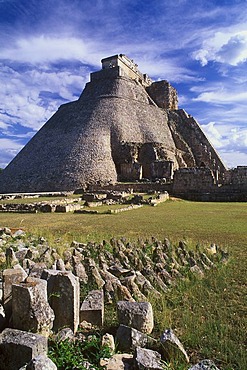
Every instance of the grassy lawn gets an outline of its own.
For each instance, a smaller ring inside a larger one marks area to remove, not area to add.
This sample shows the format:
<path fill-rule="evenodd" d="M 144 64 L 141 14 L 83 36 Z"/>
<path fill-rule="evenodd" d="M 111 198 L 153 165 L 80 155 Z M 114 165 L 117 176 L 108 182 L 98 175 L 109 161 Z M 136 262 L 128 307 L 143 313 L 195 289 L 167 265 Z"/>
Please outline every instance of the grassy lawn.
<path fill-rule="evenodd" d="M 131 239 L 144 238 L 149 237 L 153 235 L 160 238 L 168 237 L 175 241 L 182 239 L 190 239 L 194 242 L 214 242 L 230 246 L 236 243 L 236 247 L 241 245 L 246 242 L 247 222 L 247 207 L 246 203 L 213 203 L 181 201 L 177 201 L 169 201 L 155 207 L 145 206 L 139 209 L 112 215 L 102 214 L 96 215 L 47 213 L 27 214 L 0 213 L 0 225 L 6 225 L 13 228 L 22 227 L 29 232 L 39 232 L 48 236 L 70 236 L 81 241 L 86 241 L 90 240 L 99 241 L 103 239 L 108 239 L 112 237 L 125 236 Z M 100 211 L 101 207 L 94 208 Z"/>
<path fill-rule="evenodd" d="M 117 214 L 60 214 L 54 213 L 22 214 L 0 213 L 0 226 L 7 226 L 13 228 L 23 227 L 27 232 L 32 232 L 47 237 L 52 244 L 56 238 L 60 238 L 64 241 L 97 241 L 108 240 L 112 237 L 125 236 L 131 240 L 144 239 L 154 236 L 163 239 L 167 237 L 174 243 L 182 239 L 187 240 L 191 244 L 207 244 L 216 243 L 230 252 L 230 261 L 219 269 L 210 272 L 208 276 L 201 280 L 196 279 L 190 282 L 182 281 L 178 286 L 167 293 L 163 300 L 154 303 L 157 331 L 161 331 L 168 327 L 175 329 L 190 355 L 194 364 L 198 359 L 211 358 L 217 363 L 220 369 L 229 370 L 247 370 L 246 341 L 246 306 L 247 286 L 246 282 L 247 240 L 247 203 L 211 203 L 171 200 L 155 207 L 145 206 L 141 208 Z M 181 368 L 172 363 L 170 369 L 187 369 L 188 367 Z"/>

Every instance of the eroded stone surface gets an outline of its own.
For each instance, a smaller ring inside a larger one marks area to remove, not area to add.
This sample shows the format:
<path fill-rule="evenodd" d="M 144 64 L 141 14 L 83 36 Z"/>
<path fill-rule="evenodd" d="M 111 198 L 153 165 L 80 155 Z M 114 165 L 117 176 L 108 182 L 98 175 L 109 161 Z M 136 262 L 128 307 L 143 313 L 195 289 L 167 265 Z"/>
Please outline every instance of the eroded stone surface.
<path fill-rule="evenodd" d="M 189 364 L 189 358 L 182 344 L 175 334 L 173 333 L 172 329 L 166 329 L 163 333 L 160 338 L 164 352 L 165 355 L 167 359 L 173 359 L 175 354 L 182 354 L 185 359 Z"/>
<path fill-rule="evenodd" d="M 148 349 L 137 347 L 135 351 L 135 353 L 134 357 L 137 369 L 142 370 L 163 370 L 163 366 L 161 362 L 161 356 L 157 351 L 153 351 Z"/>
<path fill-rule="evenodd" d="M 116 342 L 119 350 L 122 351 L 126 351 L 133 350 L 138 347 L 145 347 L 148 341 L 148 339 L 147 335 L 133 328 L 124 325 L 120 325 L 117 331 L 116 336 Z"/>
<path fill-rule="evenodd" d="M 148 334 L 152 332 L 154 324 L 153 317 L 153 312 L 151 304 L 148 302 L 133 302 L 119 301 L 117 304 L 117 310 L 119 323 L 127 326 L 132 327 L 144 333 Z"/>
<path fill-rule="evenodd" d="M 206 359 L 199 362 L 199 363 L 189 368 L 189 370 L 219 370 L 218 366 L 217 368 L 216 366 L 213 362 L 213 361 Z"/>
<path fill-rule="evenodd" d="M 42 274 L 42 279 L 47 280 L 47 286 L 49 301 L 49 303 L 55 314 L 55 318 L 53 328 L 54 332 L 64 327 L 68 327 L 71 328 L 73 332 L 76 332 L 79 324 L 79 315 L 80 293 L 79 278 L 73 275 L 71 271 L 44 270 Z"/>
<path fill-rule="evenodd" d="M 0 335 L 0 362 L 2 370 L 18 369 L 28 363 L 34 358 L 39 355 L 46 355 L 47 351 L 47 340 L 44 336 L 14 329 L 6 328 Z"/>
<path fill-rule="evenodd" d="M 85 321 L 86 321 L 94 325 L 102 327 L 104 319 L 104 297 L 103 290 L 92 290 L 94 291 L 90 291 L 86 298 L 84 300 L 81 306 L 80 311 L 80 322 Z"/>
<path fill-rule="evenodd" d="M 27 276 L 27 273 L 20 267 L 21 268 L 11 269 L 7 269 L 3 271 L 3 304 L 5 311 L 6 316 L 7 320 L 11 315 L 12 311 L 12 285 L 16 283 L 20 283 L 20 282 L 24 281 Z"/>
<path fill-rule="evenodd" d="M 55 316 L 53 311 L 49 305 L 47 299 L 47 282 L 44 280 L 28 277 L 23 283 L 13 284 L 12 289 L 12 316 L 13 326 L 15 329 L 24 330 L 29 332 L 39 333 L 43 335 L 48 336 L 52 327 Z"/>
<path fill-rule="evenodd" d="M 104 366 L 105 370 L 132 370 L 133 368 L 134 361 L 133 360 L 133 355 L 129 354 L 115 354 L 109 359 L 101 359 L 100 361 L 100 365 L 103 366 Z"/>

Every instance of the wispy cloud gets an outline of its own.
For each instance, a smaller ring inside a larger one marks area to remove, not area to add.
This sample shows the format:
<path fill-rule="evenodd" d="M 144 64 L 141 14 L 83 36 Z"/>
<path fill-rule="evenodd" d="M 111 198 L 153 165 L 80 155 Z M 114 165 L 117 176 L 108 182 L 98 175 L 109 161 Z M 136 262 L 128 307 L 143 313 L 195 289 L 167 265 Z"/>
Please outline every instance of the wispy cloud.
<path fill-rule="evenodd" d="M 232 126 L 217 125 L 215 122 L 211 122 L 206 125 L 201 126 L 213 145 L 218 148 L 219 153 L 220 153 L 227 163 L 229 167 L 236 166 L 236 160 L 233 155 L 233 151 L 236 153 L 237 163 L 239 165 L 246 165 L 247 161 L 247 150 L 246 152 L 247 144 L 247 127 L 239 128 Z M 231 155 L 226 155 L 226 153 L 231 153 Z"/>
<path fill-rule="evenodd" d="M 247 100 L 247 91 L 235 91 L 235 92 L 221 88 L 221 89 L 214 91 L 210 91 L 204 92 L 200 94 L 195 98 L 192 100 L 196 101 L 200 101 L 209 103 L 214 104 L 232 104 L 238 102 L 244 102 L 244 104 Z"/>
<path fill-rule="evenodd" d="M 87 64 L 95 65 L 99 65 L 99 52 L 96 45 L 92 43 L 84 41 L 82 39 L 71 37 L 55 37 L 40 35 L 40 36 L 21 38 L 16 40 L 16 43 L 6 47 L 0 51 L 0 59 L 10 60 L 23 63 L 36 64 L 51 63 L 60 60 L 77 60 Z"/>
<path fill-rule="evenodd" d="M 2 129 L 10 125 L 14 125 L 17 123 L 23 126 L 37 130 L 55 112 L 59 105 L 68 100 L 75 100 L 84 86 L 86 81 L 85 73 L 85 69 L 81 70 L 83 76 L 79 76 L 70 71 L 54 71 L 43 69 L 35 69 L 31 67 L 23 72 L 9 68 L 0 65 L 0 78 L 4 89 L 0 89 L 1 115 Z M 48 97 L 45 92 L 53 93 L 57 97 L 52 96 Z"/>
<path fill-rule="evenodd" d="M 19 142 L 14 140 L 12 140 L 5 138 L 0 138 L 1 155 L 0 160 L 0 168 L 4 168 L 9 161 L 21 150 L 23 146 L 24 145 Z"/>

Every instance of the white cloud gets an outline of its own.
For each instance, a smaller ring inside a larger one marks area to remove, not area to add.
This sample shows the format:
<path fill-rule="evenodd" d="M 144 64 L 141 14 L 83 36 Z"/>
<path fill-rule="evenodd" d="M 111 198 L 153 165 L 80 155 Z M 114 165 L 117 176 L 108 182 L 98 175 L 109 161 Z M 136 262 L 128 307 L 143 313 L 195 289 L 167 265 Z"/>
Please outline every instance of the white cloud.
<path fill-rule="evenodd" d="M 192 57 L 196 60 L 200 61 L 201 65 L 204 66 L 210 61 L 214 61 L 235 66 L 246 61 L 247 59 L 247 31 L 241 28 L 246 28 L 246 25 L 240 25 L 226 29 L 222 31 L 215 32 L 214 35 L 206 35 L 206 39 L 202 43 L 202 47 L 192 53 Z"/>
<path fill-rule="evenodd" d="M 43 64 L 50 63 L 61 60 L 77 60 L 83 63 L 99 67 L 101 58 L 104 53 L 104 49 L 110 49 L 110 45 L 107 47 L 96 40 L 84 40 L 82 36 L 80 38 L 65 36 L 57 37 L 59 36 L 49 36 L 41 34 L 41 35 L 28 37 L 28 36 L 16 38 L 16 42 L 1 48 L 0 53 L 0 59 L 14 61 L 22 63 L 35 64 Z"/>
<path fill-rule="evenodd" d="M 17 155 L 17 153 L 21 150 L 23 146 L 24 145 L 19 142 L 14 140 L 12 140 L 5 138 L 0 138 L 1 155 L 0 164 L 0 168 L 5 168 L 7 164 L 13 157 Z"/>
<path fill-rule="evenodd" d="M 207 91 L 200 94 L 195 98 L 191 99 L 194 101 L 200 101 L 209 103 L 214 104 L 231 104 L 239 102 L 241 102 L 245 103 L 247 100 L 247 91 L 236 91 L 228 90 L 224 88 L 221 88 L 221 89 L 213 91 Z"/>
<path fill-rule="evenodd" d="M 160 51 L 166 49 L 163 40 L 154 40 L 146 41 L 144 46 L 139 34 L 138 40 L 132 41 L 120 40 L 115 38 L 106 40 L 84 40 L 84 38 L 47 36 L 42 35 L 33 37 L 17 38 L 15 44 L 8 45 L 0 51 L 0 58 L 13 61 L 20 63 L 26 63 L 36 65 L 40 65 L 65 60 L 76 60 L 95 67 L 100 67 L 100 60 L 107 56 L 123 52 L 135 59 L 138 63 L 142 72 L 147 73 L 155 78 L 164 78 L 173 81 L 196 81 L 200 80 L 196 73 L 186 68 L 181 66 L 181 61 L 177 58 L 168 58 L 160 56 Z"/>
<path fill-rule="evenodd" d="M 135 58 L 135 60 L 138 60 L 139 68 L 141 72 L 146 73 L 151 77 L 155 79 L 165 79 L 171 82 L 181 82 L 181 81 L 185 82 L 192 81 L 197 82 L 202 80 L 198 77 L 196 73 L 180 65 L 180 61 L 171 58 L 167 59 L 164 57 L 158 57 L 154 55 L 150 55 L 146 58 L 141 55 Z M 134 52 L 130 54 L 130 55 L 134 55 Z"/>
<path fill-rule="evenodd" d="M 23 145 L 16 141 L 5 138 L 0 138 L 0 145 L 3 150 L 8 151 L 15 150 L 13 151 L 17 150 L 20 150 L 20 147 L 21 149 Z"/>
<path fill-rule="evenodd" d="M 214 122 L 211 122 L 206 125 L 202 125 L 202 128 L 211 142 L 219 152 L 229 167 L 235 166 L 243 164 L 243 162 L 238 162 L 239 158 L 247 159 L 247 127 L 238 127 L 218 124 Z M 227 153 L 231 153 L 231 156 L 225 154 Z M 247 162 L 246 160 L 245 166 Z"/>
<path fill-rule="evenodd" d="M 216 122 L 210 122 L 207 124 L 202 126 L 203 131 L 204 131 L 210 140 L 213 145 L 218 148 L 218 149 L 222 147 L 223 143 L 222 142 L 222 135 L 219 131 L 215 123 Z"/>
<path fill-rule="evenodd" d="M 247 153 L 243 152 L 239 152 L 235 150 L 230 151 L 226 151 L 222 150 L 220 153 L 221 157 L 224 158 L 225 163 L 227 164 L 228 168 L 233 168 L 239 166 L 246 166 L 247 160 Z"/>
<path fill-rule="evenodd" d="M 69 71 L 53 72 L 49 71 L 32 69 L 24 72 L 18 72 L 13 69 L 0 66 L 0 78 L 4 88 L 0 90 L 0 99 L 2 107 L 0 119 L 2 128 L 5 129 L 10 125 L 20 124 L 25 127 L 29 127 L 37 131 L 51 116 L 57 110 L 58 106 L 67 101 L 75 100 L 78 96 L 73 95 L 77 92 L 79 95 L 85 84 L 86 80 L 85 76 L 79 76 Z"/>

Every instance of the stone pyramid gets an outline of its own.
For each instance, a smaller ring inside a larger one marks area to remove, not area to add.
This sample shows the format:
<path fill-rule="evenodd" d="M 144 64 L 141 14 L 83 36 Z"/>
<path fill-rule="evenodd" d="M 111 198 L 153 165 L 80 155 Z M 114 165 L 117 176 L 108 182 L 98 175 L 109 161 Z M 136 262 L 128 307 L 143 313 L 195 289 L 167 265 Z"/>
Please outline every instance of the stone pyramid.
<path fill-rule="evenodd" d="M 99 184 L 115 183 L 119 181 L 134 181 L 146 178 L 151 180 L 159 178 L 172 179 L 173 171 L 183 167 L 206 166 L 215 171 L 223 172 L 226 168 L 194 118 L 178 107 L 176 90 L 166 81 L 152 82 L 148 76 L 139 72 L 135 63 L 124 55 L 120 54 L 102 60 L 102 69 L 97 72 L 91 73 L 91 78 L 78 100 L 62 105 L 18 154 L 0 175 L 0 193 L 24 192 L 59 191 L 72 191 L 88 184 Z"/>

